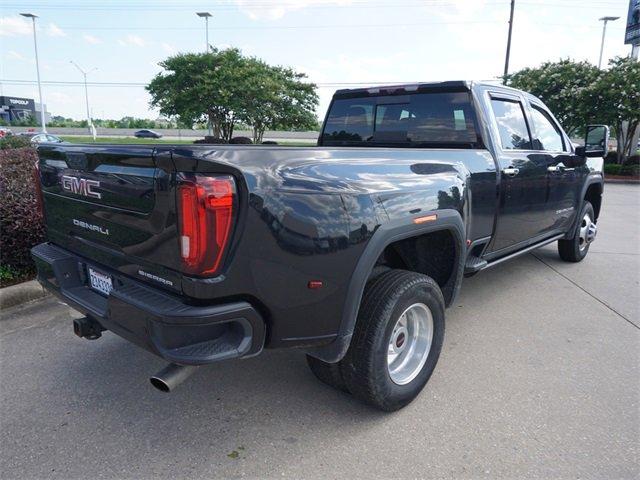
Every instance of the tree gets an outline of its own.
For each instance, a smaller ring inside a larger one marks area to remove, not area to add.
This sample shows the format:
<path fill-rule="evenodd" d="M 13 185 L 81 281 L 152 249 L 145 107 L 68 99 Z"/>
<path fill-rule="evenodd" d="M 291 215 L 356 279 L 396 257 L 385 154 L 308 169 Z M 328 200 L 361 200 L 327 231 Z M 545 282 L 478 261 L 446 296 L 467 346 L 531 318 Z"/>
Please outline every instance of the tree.
<path fill-rule="evenodd" d="M 598 79 L 600 72 L 598 68 L 585 61 L 581 62 L 575 62 L 569 59 L 556 62 L 547 62 L 536 68 L 526 68 L 506 77 L 506 85 L 529 92 L 541 99 L 550 109 L 570 136 L 582 131 L 588 122 L 588 113 L 582 106 L 585 89 L 589 87 Z"/>
<path fill-rule="evenodd" d="M 160 63 L 165 71 L 153 78 L 147 89 L 151 95 L 151 106 L 158 107 L 164 116 L 176 116 L 182 124 L 211 123 L 215 136 L 227 140 L 231 139 L 236 121 L 250 123 L 254 130 L 254 140 L 260 140 L 266 128 L 290 128 L 308 124 L 318 101 L 314 85 L 301 82 L 304 76 L 286 68 L 272 67 L 254 57 L 244 57 L 237 48 L 198 54 L 181 54 L 173 56 Z"/>
<path fill-rule="evenodd" d="M 159 64 L 165 71 L 155 76 L 147 87 L 151 97 L 151 105 L 159 108 L 161 113 L 168 116 L 178 116 L 183 123 L 211 122 L 215 136 L 228 139 L 233 135 L 234 112 L 238 110 L 242 93 L 241 86 L 245 80 L 242 76 L 243 57 L 237 49 L 215 50 L 209 53 L 189 54 L 180 54 L 170 57 Z"/>
<path fill-rule="evenodd" d="M 617 162 L 621 163 L 629 156 L 635 153 L 636 147 L 633 143 L 634 133 L 640 126 L 640 62 L 629 57 L 619 57 L 609 61 L 609 68 L 601 72 L 598 78 L 584 91 L 582 105 L 588 120 L 593 123 L 606 123 L 612 127 L 617 141 Z"/>
<path fill-rule="evenodd" d="M 245 85 L 248 101 L 238 112 L 238 120 L 252 126 L 254 143 L 260 143 L 266 129 L 313 128 L 317 123 L 315 112 L 318 100 L 314 84 L 304 82 L 306 75 L 294 71 L 288 68 L 270 66 L 256 58 L 249 58 L 247 62 L 245 73 L 250 80 Z"/>

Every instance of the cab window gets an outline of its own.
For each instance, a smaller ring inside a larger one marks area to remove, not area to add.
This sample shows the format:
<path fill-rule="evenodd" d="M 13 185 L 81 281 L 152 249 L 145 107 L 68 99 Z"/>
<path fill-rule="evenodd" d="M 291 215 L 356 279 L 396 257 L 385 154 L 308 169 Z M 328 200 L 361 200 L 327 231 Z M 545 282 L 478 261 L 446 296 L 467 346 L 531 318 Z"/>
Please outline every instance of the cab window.
<path fill-rule="evenodd" d="M 565 151 L 564 142 L 560 130 L 548 113 L 539 107 L 532 105 L 532 122 L 537 136 L 535 143 L 536 149 L 557 152 Z"/>

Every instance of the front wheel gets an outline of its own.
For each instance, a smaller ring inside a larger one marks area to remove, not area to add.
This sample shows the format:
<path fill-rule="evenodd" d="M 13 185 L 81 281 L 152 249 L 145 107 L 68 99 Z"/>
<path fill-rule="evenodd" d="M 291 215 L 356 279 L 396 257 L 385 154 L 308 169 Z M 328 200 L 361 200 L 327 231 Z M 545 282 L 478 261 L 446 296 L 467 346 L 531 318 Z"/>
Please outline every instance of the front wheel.
<path fill-rule="evenodd" d="M 595 239 L 597 232 L 597 227 L 595 221 L 595 215 L 593 207 L 590 202 L 585 201 L 579 216 L 580 220 L 575 229 L 573 238 L 565 240 L 558 240 L 558 251 L 561 259 L 567 262 L 580 262 L 585 258 L 589 250 L 590 245 Z"/>
<path fill-rule="evenodd" d="M 385 411 L 398 410 L 412 401 L 425 386 L 436 366 L 444 338 L 445 319 L 444 314 L 445 305 L 439 286 L 428 276 L 401 270 L 390 270 L 370 281 L 365 290 L 350 347 L 342 363 L 341 371 L 348 390 L 358 399 Z"/>

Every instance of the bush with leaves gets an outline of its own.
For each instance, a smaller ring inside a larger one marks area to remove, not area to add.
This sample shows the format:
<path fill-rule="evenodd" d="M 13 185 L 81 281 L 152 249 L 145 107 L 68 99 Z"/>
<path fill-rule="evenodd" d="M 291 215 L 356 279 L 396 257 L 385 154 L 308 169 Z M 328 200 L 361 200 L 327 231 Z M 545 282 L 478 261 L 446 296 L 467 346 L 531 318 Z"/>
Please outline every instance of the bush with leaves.
<path fill-rule="evenodd" d="M 28 147 L 31 145 L 29 137 L 23 136 L 9 135 L 4 137 L 0 138 L 0 150 L 21 148 Z"/>
<path fill-rule="evenodd" d="M 44 225 L 38 206 L 38 199 L 33 180 L 33 171 L 37 156 L 35 149 L 29 148 L 6 149 L 0 150 L 0 263 L 4 270 L 23 273 L 33 271 L 34 265 L 30 255 L 30 249 L 44 240 Z"/>

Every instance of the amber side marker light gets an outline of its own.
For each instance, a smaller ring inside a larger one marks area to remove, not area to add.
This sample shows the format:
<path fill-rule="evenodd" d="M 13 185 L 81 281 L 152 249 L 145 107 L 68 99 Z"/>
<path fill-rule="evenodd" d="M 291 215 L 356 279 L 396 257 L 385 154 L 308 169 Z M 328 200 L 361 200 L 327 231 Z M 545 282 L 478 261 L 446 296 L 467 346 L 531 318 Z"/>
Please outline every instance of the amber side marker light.
<path fill-rule="evenodd" d="M 421 224 L 434 221 L 437 220 L 437 214 L 434 214 L 425 216 L 418 217 L 413 219 L 413 223 L 416 224 Z"/>

